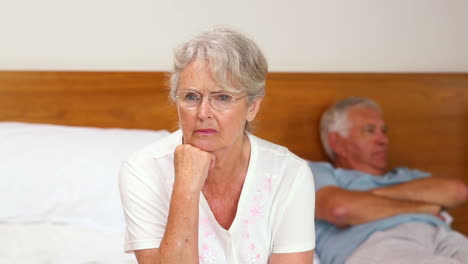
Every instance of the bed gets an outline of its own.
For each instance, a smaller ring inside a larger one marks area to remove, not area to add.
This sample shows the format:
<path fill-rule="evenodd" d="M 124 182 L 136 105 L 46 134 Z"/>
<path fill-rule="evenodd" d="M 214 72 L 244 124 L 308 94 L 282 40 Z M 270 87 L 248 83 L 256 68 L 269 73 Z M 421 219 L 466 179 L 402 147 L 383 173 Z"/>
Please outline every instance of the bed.
<path fill-rule="evenodd" d="M 2 201 L 0 209 L 0 263 L 136 263 L 132 255 L 122 253 L 122 217 L 116 185 L 116 176 L 121 161 L 131 152 L 177 129 L 177 116 L 173 105 L 168 102 L 165 72 L 118 72 L 0 71 L 0 152 L 2 174 L 0 188 Z M 270 73 L 267 82 L 267 94 L 254 127 L 254 134 L 271 141 L 286 146 L 298 155 L 308 160 L 325 160 L 325 155 L 321 149 L 317 129 L 319 116 L 330 103 L 345 96 L 356 95 L 370 97 L 382 105 L 390 131 L 390 165 L 403 165 L 428 171 L 441 176 L 450 175 L 468 181 L 468 74 L 456 73 Z M 450 211 L 454 219 L 453 227 L 468 235 L 468 204 Z"/>

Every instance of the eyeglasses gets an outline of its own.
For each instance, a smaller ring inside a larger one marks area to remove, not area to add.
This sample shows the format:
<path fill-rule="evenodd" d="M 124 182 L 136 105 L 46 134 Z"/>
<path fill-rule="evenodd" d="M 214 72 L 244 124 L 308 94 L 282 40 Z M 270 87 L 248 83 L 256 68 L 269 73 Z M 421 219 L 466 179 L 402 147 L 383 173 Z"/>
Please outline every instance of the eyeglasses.
<path fill-rule="evenodd" d="M 182 107 L 192 109 L 198 108 L 203 100 L 207 100 L 214 109 L 221 111 L 225 111 L 231 109 L 237 101 L 249 95 L 244 95 L 236 98 L 233 94 L 222 92 L 211 94 L 205 97 L 199 93 L 192 91 L 179 91 L 176 96 L 176 102 Z"/>

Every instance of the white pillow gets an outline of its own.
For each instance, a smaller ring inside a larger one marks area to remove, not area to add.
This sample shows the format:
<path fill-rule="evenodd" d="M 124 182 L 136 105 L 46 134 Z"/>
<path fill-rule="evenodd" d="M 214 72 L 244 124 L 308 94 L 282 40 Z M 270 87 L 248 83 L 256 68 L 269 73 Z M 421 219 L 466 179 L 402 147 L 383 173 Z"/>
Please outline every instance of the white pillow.
<path fill-rule="evenodd" d="M 115 231 L 123 229 L 124 223 L 118 188 L 118 173 L 121 163 L 130 153 L 167 135 L 170 132 L 163 130 L 159 131 L 128 129 L 110 129 L 21 123 L 15 122 L 0 122 L 0 222 L 13 223 L 57 223 L 78 224 L 103 230 Z"/>

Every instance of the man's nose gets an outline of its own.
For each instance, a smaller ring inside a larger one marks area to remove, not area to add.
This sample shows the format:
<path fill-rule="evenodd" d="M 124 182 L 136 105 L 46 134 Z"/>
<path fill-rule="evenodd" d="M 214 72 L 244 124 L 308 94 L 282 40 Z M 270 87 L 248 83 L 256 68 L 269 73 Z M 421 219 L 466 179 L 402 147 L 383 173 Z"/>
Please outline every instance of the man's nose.
<path fill-rule="evenodd" d="M 380 144 L 382 144 L 387 145 L 389 142 L 389 138 L 385 131 L 380 131 L 379 133 L 378 131 L 377 139 Z"/>

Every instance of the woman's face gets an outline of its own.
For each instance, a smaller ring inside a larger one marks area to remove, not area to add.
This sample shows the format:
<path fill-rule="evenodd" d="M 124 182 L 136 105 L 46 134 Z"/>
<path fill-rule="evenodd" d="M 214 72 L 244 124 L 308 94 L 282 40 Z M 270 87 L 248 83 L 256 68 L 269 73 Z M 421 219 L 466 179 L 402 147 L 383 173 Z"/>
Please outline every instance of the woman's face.
<path fill-rule="evenodd" d="M 179 80 L 178 93 L 190 91 L 203 95 L 203 99 L 198 107 L 194 108 L 188 108 L 177 104 L 180 126 L 183 132 L 184 143 L 189 144 L 206 151 L 211 152 L 226 149 L 239 143 L 240 145 L 244 132 L 246 122 L 254 119 L 258 111 L 262 98 L 258 98 L 250 105 L 247 104 L 247 96 L 235 102 L 227 109 L 222 111 L 214 109 L 208 101 L 207 96 L 221 92 L 229 93 L 221 88 L 212 78 L 211 71 L 208 64 L 203 63 L 199 63 L 193 62 L 181 72 Z M 236 97 L 246 96 L 246 93 L 237 93 Z"/>

